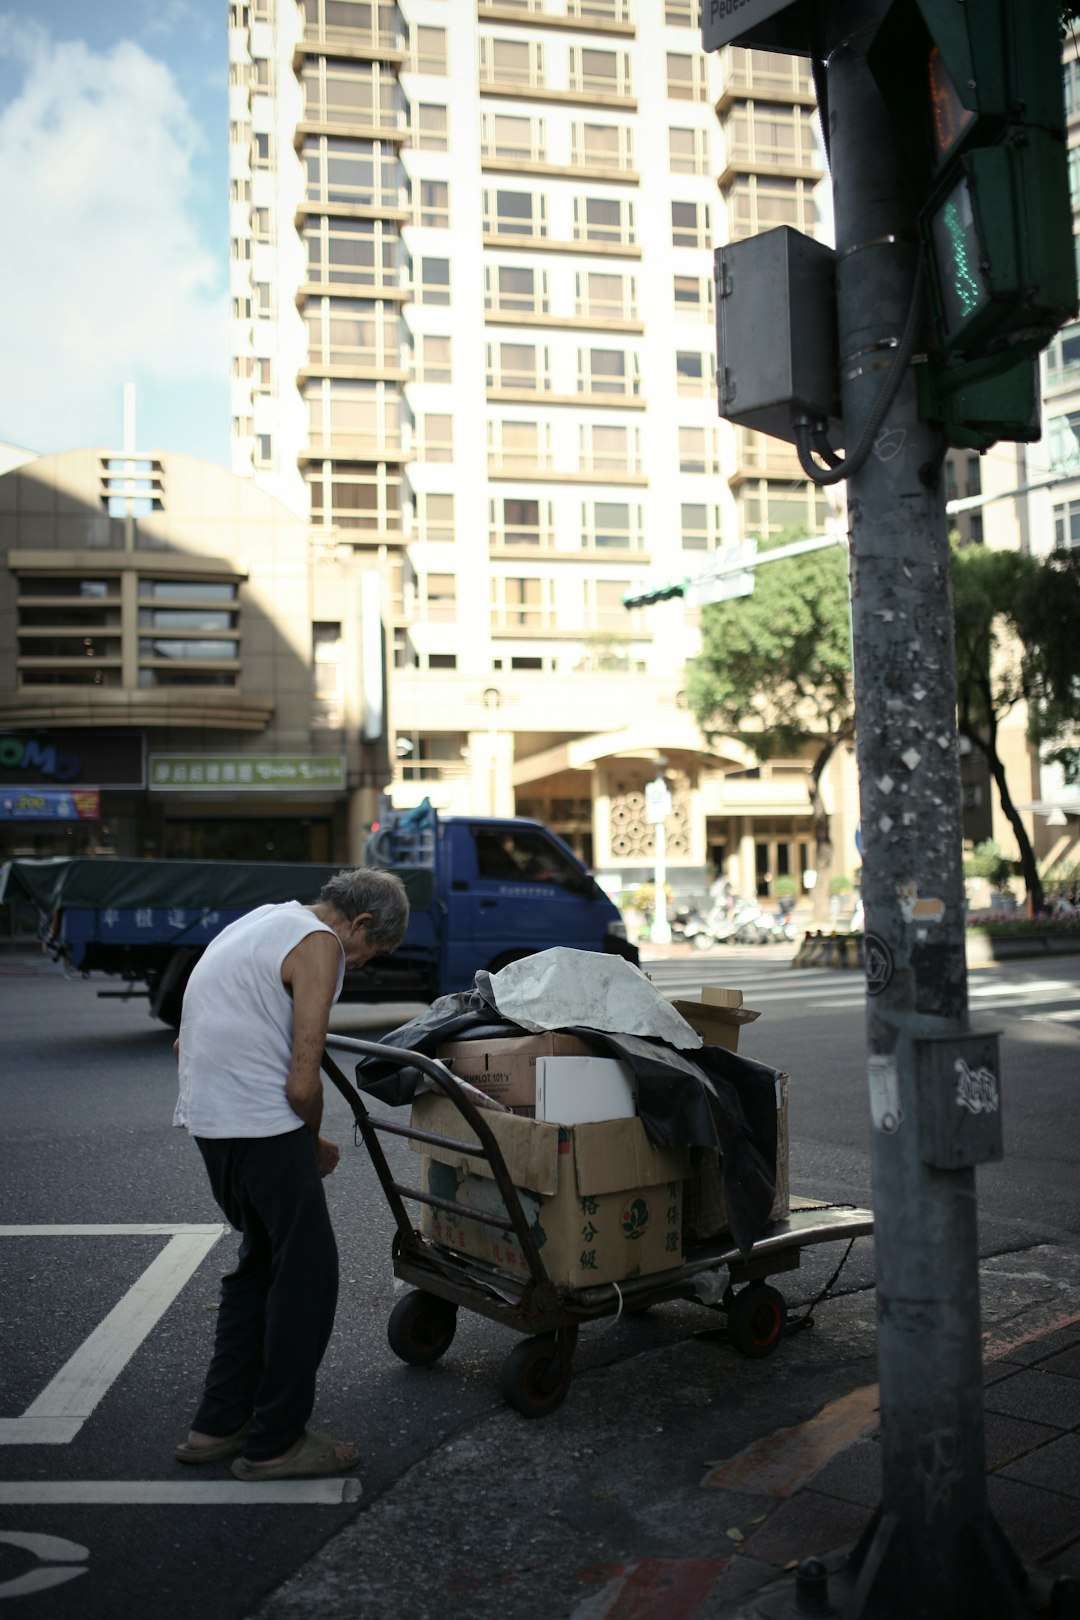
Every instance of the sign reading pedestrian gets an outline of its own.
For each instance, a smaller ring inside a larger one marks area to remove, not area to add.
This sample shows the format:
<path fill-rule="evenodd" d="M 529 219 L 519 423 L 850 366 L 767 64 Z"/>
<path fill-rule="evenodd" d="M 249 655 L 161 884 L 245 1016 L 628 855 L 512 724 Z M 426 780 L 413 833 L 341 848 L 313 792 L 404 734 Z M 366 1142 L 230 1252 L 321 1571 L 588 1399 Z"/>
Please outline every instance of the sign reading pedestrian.
<path fill-rule="evenodd" d="M 702 0 L 702 41 L 705 52 L 716 50 L 735 41 L 749 29 L 788 7 L 790 0 Z"/>

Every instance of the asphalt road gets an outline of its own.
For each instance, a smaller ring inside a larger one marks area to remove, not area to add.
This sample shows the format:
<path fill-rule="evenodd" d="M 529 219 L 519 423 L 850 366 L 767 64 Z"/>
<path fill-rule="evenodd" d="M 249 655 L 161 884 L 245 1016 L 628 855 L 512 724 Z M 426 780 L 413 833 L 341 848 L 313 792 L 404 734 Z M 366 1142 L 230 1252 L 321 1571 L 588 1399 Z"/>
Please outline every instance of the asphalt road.
<path fill-rule="evenodd" d="M 219 1275 L 232 1264 L 236 1238 L 223 1232 L 194 1145 L 169 1125 L 176 1091 L 170 1032 L 148 1019 L 144 1003 L 98 999 L 96 983 L 68 979 L 38 959 L 0 960 L 0 1139 L 4 1140 L 0 1279 L 0 1619 L 113 1620 L 118 1613 L 239 1620 L 408 1469 L 468 1432 L 499 1403 L 497 1375 L 513 1336 L 464 1311 L 452 1351 L 437 1367 L 420 1374 L 397 1362 L 386 1345 L 385 1324 L 398 1292 L 390 1267 L 391 1218 L 340 1098 L 328 1095 L 327 1130 L 346 1147 L 340 1169 L 326 1184 L 343 1260 L 338 1326 L 321 1375 L 316 1423 L 360 1444 L 362 1500 L 335 1500 L 266 1502 L 216 1468 L 213 1481 L 173 1463 L 172 1448 L 187 1428 L 211 1345 Z M 1050 1240 L 1080 1261 L 1075 1116 L 1080 1029 L 1080 957 L 973 973 L 975 1023 L 1004 1030 L 1006 1162 L 979 1174 L 982 1252 L 997 1253 Z M 791 1072 L 792 1190 L 821 1198 L 865 1202 L 870 1198 L 861 977 L 854 973 L 791 970 L 781 951 L 665 959 L 648 965 L 656 983 L 670 995 L 691 993 L 702 980 L 738 984 L 763 1017 L 745 1029 L 740 1050 Z M 701 1328 L 701 1311 L 678 1303 L 581 1339 L 574 1369 L 613 1366 Z M 400 1024 L 410 1011 L 345 1008 L 334 1013 L 339 1033 L 371 1034 Z M 870 1244 L 845 1274 L 845 1287 L 869 1289 Z M 822 1252 L 796 1284 L 809 1297 L 831 1265 Z"/>

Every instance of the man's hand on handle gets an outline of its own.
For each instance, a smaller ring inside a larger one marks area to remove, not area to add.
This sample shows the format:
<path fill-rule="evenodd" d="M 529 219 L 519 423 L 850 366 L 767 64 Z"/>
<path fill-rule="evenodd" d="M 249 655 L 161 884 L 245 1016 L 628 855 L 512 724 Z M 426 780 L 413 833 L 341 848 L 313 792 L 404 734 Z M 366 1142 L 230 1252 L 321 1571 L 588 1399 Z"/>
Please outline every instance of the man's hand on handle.
<path fill-rule="evenodd" d="M 325 1178 L 335 1170 L 340 1160 L 340 1151 L 336 1144 L 321 1137 L 316 1137 L 315 1144 L 316 1160 L 320 1175 Z"/>

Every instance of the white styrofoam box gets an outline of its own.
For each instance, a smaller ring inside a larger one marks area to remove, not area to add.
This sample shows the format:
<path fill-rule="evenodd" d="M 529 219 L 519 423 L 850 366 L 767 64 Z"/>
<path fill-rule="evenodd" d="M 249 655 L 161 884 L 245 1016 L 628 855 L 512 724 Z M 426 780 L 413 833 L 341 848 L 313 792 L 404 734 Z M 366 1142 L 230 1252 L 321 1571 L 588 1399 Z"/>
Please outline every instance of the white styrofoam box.
<path fill-rule="evenodd" d="M 573 1125 L 634 1116 L 636 1112 L 636 1090 L 634 1073 L 629 1065 L 619 1060 L 592 1056 L 539 1056 L 536 1060 L 536 1119 L 566 1125 Z"/>

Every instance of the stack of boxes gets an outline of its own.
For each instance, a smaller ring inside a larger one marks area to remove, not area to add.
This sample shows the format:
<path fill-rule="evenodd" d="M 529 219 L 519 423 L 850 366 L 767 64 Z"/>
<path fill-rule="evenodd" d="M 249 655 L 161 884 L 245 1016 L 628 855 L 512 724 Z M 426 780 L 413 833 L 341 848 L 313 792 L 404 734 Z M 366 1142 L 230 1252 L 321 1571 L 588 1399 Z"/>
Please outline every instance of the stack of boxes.
<path fill-rule="evenodd" d="M 436 1054 L 453 1072 L 503 1105 L 508 1112 L 485 1112 L 551 1281 L 562 1287 L 585 1288 L 675 1268 L 684 1262 L 684 1242 L 712 1238 L 726 1227 L 719 1155 L 708 1150 L 667 1148 L 651 1143 L 635 1110 L 634 1077 L 629 1065 L 597 1053 L 577 1037 L 552 1032 L 515 1038 L 445 1043 Z M 486 1213 L 503 1213 L 503 1205 L 487 1162 L 438 1145 L 413 1143 L 423 1153 L 422 1185 L 428 1193 Z M 528 1275 L 527 1262 L 512 1234 L 425 1203 L 420 1222 L 424 1234 L 447 1247 L 519 1275 Z M 740 1027 L 760 1015 L 742 1006 L 741 992 L 706 989 L 700 1002 L 675 1002 L 676 1008 L 708 1043 L 736 1051 Z M 470 1140 L 470 1132 L 452 1101 L 428 1092 L 413 1102 L 413 1124 L 434 1135 Z M 776 1219 L 788 1213 L 787 1182 L 786 1075 L 778 1083 L 778 1146 Z"/>

